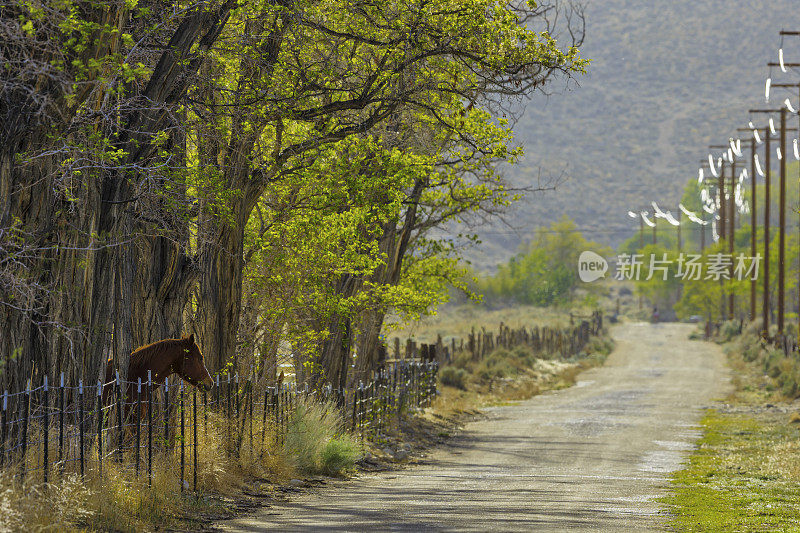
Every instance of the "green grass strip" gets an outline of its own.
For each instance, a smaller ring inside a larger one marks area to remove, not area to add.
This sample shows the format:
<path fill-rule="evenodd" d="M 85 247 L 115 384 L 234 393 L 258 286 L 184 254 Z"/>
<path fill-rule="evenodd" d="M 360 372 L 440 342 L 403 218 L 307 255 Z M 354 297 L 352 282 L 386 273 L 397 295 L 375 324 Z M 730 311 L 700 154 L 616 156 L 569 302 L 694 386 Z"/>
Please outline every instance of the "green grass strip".
<path fill-rule="evenodd" d="M 757 420 L 753 417 L 720 413 L 710 409 L 701 421 L 704 433 L 686 468 L 675 473 L 672 478 L 673 493 L 662 499 L 671 515 L 670 526 L 678 531 L 800 531 L 800 485 L 798 477 L 800 457 L 797 453 L 798 433 L 797 425 Z"/>

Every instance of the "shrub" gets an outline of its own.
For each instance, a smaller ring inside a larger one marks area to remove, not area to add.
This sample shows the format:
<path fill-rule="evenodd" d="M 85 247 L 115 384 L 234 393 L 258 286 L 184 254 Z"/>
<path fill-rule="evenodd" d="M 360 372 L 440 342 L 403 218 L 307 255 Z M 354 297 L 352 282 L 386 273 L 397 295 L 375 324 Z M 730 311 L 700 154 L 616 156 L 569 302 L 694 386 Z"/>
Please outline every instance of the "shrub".
<path fill-rule="evenodd" d="M 588 355 L 592 355 L 594 354 L 606 356 L 610 354 L 614 347 L 614 343 L 611 339 L 604 337 L 592 337 L 583 349 L 583 354 Z"/>
<path fill-rule="evenodd" d="M 467 371 L 462 368 L 457 368 L 453 366 L 444 366 L 439 372 L 439 376 L 440 382 L 444 385 L 453 387 L 458 389 L 465 390 L 468 376 Z"/>
<path fill-rule="evenodd" d="M 479 379 L 484 382 L 518 375 L 521 371 L 511 362 L 512 356 L 507 350 L 497 350 L 481 362 L 475 372 Z"/>
<path fill-rule="evenodd" d="M 520 345 L 512 349 L 511 354 L 516 357 L 523 360 L 527 359 L 528 357 L 532 355 L 532 351 L 529 347 Z"/>
<path fill-rule="evenodd" d="M 341 420 L 335 407 L 329 403 L 319 403 L 307 399 L 298 402 L 294 411 L 290 417 L 284 446 L 287 456 L 292 460 L 299 471 L 311 474 L 323 473 L 339 474 L 355 462 L 360 454 L 360 448 L 351 436 L 343 433 Z"/>
<path fill-rule="evenodd" d="M 349 434 L 344 433 L 328 440 L 322 452 L 321 461 L 321 469 L 325 474 L 334 476 L 339 475 L 348 470 L 352 469 L 355 463 L 361 455 L 362 451 L 361 446 L 357 440 Z"/>
<path fill-rule="evenodd" d="M 748 344 L 744 349 L 742 353 L 744 360 L 748 362 L 752 362 L 756 360 L 759 356 L 761 349 L 758 344 Z"/>
<path fill-rule="evenodd" d="M 689 340 L 705 340 L 705 334 L 703 331 L 697 330 L 693 330 L 689 335 Z"/>
<path fill-rule="evenodd" d="M 465 351 L 461 351 L 454 357 L 451 363 L 451 366 L 469 371 L 472 367 L 474 363 L 469 352 Z"/>
<path fill-rule="evenodd" d="M 742 322 L 735 320 L 728 320 L 723 323 L 720 329 L 720 336 L 722 342 L 728 342 L 741 333 L 742 329 Z"/>
<path fill-rule="evenodd" d="M 767 354 L 764 361 L 764 372 L 773 378 L 777 378 L 781 372 L 780 363 L 784 356 L 783 351 L 776 349 L 771 349 Z"/>

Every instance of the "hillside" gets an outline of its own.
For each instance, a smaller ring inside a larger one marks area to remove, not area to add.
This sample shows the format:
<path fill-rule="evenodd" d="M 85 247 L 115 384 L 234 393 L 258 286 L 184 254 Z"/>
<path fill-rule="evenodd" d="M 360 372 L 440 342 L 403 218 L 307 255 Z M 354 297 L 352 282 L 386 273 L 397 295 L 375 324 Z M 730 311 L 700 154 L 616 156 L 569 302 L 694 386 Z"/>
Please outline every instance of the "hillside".
<path fill-rule="evenodd" d="M 720 144 L 748 121 L 747 109 L 763 104 L 763 84 L 768 72 L 766 61 L 776 61 L 780 29 L 800 29 L 795 3 L 787 0 L 732 2 L 720 0 L 673 0 L 669 2 L 644 2 L 629 0 L 604 0 L 587 4 L 587 37 L 581 53 L 592 60 L 589 73 L 576 84 L 551 88 L 552 96 L 534 95 L 525 105 L 516 128 L 517 140 L 525 147 L 526 160 L 506 173 L 516 184 L 536 185 L 539 175 L 563 178 L 555 191 L 528 196 L 508 217 L 516 229 L 498 223 L 480 228 L 484 244 L 470 255 L 477 268 L 489 269 L 512 254 L 521 240 L 526 240 L 537 226 L 549 223 L 564 213 L 572 216 L 590 239 L 613 245 L 619 244 L 638 226 L 626 216 L 628 210 L 642 207 L 643 200 L 652 199 L 675 211 L 685 181 L 694 176 L 709 144 Z M 786 37 L 786 61 L 800 61 L 800 38 Z"/>

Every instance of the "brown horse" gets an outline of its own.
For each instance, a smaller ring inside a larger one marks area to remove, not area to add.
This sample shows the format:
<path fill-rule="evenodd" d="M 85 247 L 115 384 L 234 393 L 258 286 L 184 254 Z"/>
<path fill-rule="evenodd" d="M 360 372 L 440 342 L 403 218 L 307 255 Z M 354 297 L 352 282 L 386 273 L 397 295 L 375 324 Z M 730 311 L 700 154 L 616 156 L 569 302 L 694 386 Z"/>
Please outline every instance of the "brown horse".
<path fill-rule="evenodd" d="M 163 384 L 166 378 L 173 374 L 178 374 L 183 380 L 205 391 L 211 390 L 214 383 L 204 363 L 203 356 L 195 341 L 193 334 L 179 339 L 166 339 L 138 348 L 131 354 L 129 363 L 127 381 L 136 383 L 140 378 L 143 386 L 147 384 L 149 370 L 155 387 Z M 109 359 L 106 370 L 106 384 L 115 379 L 112 361 Z M 128 402 L 132 401 L 133 387 L 128 387 Z"/>

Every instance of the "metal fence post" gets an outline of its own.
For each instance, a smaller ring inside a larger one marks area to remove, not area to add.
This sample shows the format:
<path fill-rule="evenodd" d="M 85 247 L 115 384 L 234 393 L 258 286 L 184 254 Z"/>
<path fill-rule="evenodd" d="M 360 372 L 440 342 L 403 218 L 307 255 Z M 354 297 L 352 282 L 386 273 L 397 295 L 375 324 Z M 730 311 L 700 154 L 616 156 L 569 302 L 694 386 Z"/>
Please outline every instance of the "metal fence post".
<path fill-rule="evenodd" d="M 83 380 L 79 378 L 78 403 L 78 422 L 80 466 L 80 474 L 83 479 L 85 475 L 84 439 L 84 416 L 83 393 Z"/>
<path fill-rule="evenodd" d="M 65 467 L 64 448 L 65 409 L 65 395 L 66 393 L 64 377 L 64 373 L 62 371 L 60 375 L 59 408 L 59 451 L 58 458 L 60 474 L 63 476 Z"/>
<path fill-rule="evenodd" d="M 103 384 L 101 379 L 99 377 L 97 387 L 97 438 L 98 460 L 98 469 L 100 477 L 102 478 L 103 470 L 103 452 L 102 439 L 103 419 L 102 388 Z"/>
<path fill-rule="evenodd" d="M 264 389 L 264 413 L 261 419 L 261 452 L 264 453 L 264 443 L 266 443 L 267 435 L 267 403 L 269 400 L 269 387 Z"/>
<path fill-rule="evenodd" d="M 136 413 L 135 438 L 135 476 L 138 480 L 140 464 L 140 432 L 142 408 L 141 401 L 141 395 L 142 381 L 140 376 L 137 380 Z"/>
<path fill-rule="evenodd" d="M 170 412 L 169 405 L 169 379 L 167 376 L 164 382 L 163 407 L 163 414 L 164 432 L 163 436 L 164 440 L 164 452 L 166 453 L 172 446 L 170 442 L 169 433 Z"/>
<path fill-rule="evenodd" d="M 3 394 L 2 409 L 2 419 L 0 422 L 1 427 L 0 430 L 0 467 L 4 466 L 6 452 L 7 430 L 7 420 L 8 398 L 8 392 L 6 389 Z"/>
<path fill-rule="evenodd" d="M 49 459 L 49 426 L 50 422 L 49 413 L 49 400 L 48 379 L 47 375 L 44 376 L 43 391 L 44 417 L 43 428 L 44 438 L 43 461 L 43 477 L 44 483 L 48 483 Z"/>
<path fill-rule="evenodd" d="M 239 379 L 238 370 L 235 374 L 235 384 L 234 388 L 235 402 L 235 413 L 237 420 L 240 415 L 240 402 Z"/>
<path fill-rule="evenodd" d="M 147 385 L 148 391 L 147 390 L 148 396 L 147 408 L 148 416 L 148 466 L 147 464 L 148 472 L 148 486 L 152 486 L 152 444 L 153 428 L 152 381 L 152 371 L 148 369 L 148 381 Z"/>
<path fill-rule="evenodd" d="M 253 456 L 253 396 L 252 381 L 252 377 L 248 377 L 248 382 L 247 386 L 248 390 L 249 414 L 249 435 L 250 453 L 251 459 Z"/>
<path fill-rule="evenodd" d="M 181 380 L 178 393 L 179 395 L 180 421 L 181 443 L 180 458 L 180 489 L 182 493 L 184 491 L 185 473 L 185 416 L 184 393 L 184 384 Z"/>
<path fill-rule="evenodd" d="M 232 413 L 231 396 L 232 382 L 230 374 L 227 372 L 227 384 L 226 415 L 226 426 L 227 430 L 226 439 L 226 454 L 230 457 L 232 450 L 232 430 L 231 426 L 232 420 Z"/>
<path fill-rule="evenodd" d="M 124 407 L 125 403 L 123 397 L 123 386 L 118 371 L 116 371 L 117 394 L 118 398 L 117 404 L 118 448 L 118 461 L 121 465 L 123 461 L 124 439 Z"/>
<path fill-rule="evenodd" d="M 31 389 L 31 382 L 29 378 L 27 385 L 26 393 L 23 408 L 23 426 L 21 438 L 22 439 L 21 454 L 21 480 L 24 481 L 26 470 L 26 461 L 28 432 Z"/>
<path fill-rule="evenodd" d="M 193 491 L 197 492 L 197 473 L 198 461 L 197 418 L 197 392 L 196 389 L 193 393 L 193 442 L 194 445 L 193 450 Z"/>

